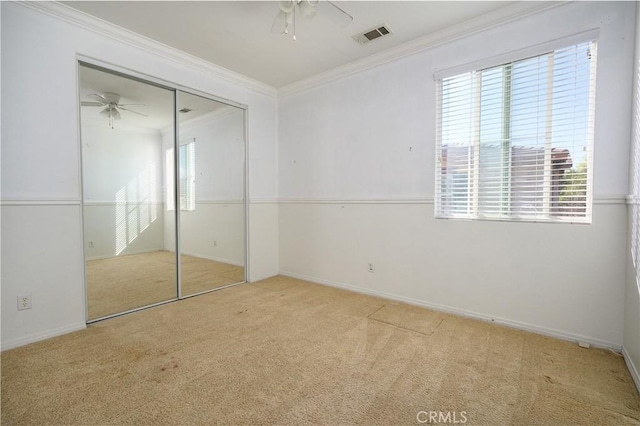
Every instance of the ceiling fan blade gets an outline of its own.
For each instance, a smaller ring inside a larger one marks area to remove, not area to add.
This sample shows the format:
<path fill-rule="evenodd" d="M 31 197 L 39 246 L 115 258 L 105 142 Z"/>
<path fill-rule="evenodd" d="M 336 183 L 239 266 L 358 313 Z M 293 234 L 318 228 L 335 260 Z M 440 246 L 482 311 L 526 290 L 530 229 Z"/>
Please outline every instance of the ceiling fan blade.
<path fill-rule="evenodd" d="M 99 102 L 83 101 L 81 103 L 82 106 L 91 106 L 100 107 L 106 105 L 104 104 Z"/>
<path fill-rule="evenodd" d="M 118 104 L 117 107 L 128 106 L 146 106 L 146 104 Z"/>
<path fill-rule="evenodd" d="M 109 104 L 109 101 L 103 96 L 99 94 L 92 94 L 88 96 L 92 96 L 98 99 L 105 104 Z"/>
<path fill-rule="evenodd" d="M 287 27 L 286 20 L 286 16 L 287 14 L 281 10 L 279 10 L 275 17 L 274 21 L 271 28 L 271 33 L 277 34 L 281 34 L 285 33 Z"/>
<path fill-rule="evenodd" d="M 350 24 L 353 20 L 353 17 L 348 13 L 342 9 L 333 2 L 328 0 L 324 0 L 319 2 L 319 3 L 316 7 L 317 13 L 323 16 L 332 22 L 340 28 L 344 28 Z"/>
<path fill-rule="evenodd" d="M 136 114 L 146 117 L 148 117 L 149 116 L 142 113 L 141 113 L 125 108 L 120 105 L 119 104 L 118 109 L 119 109 Z"/>

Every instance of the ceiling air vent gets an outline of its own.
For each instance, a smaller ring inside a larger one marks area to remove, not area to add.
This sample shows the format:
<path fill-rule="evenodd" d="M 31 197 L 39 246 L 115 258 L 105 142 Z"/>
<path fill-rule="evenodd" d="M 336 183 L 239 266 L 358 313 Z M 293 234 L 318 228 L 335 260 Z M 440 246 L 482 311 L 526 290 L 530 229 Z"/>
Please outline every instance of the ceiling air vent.
<path fill-rule="evenodd" d="M 365 44 L 376 39 L 392 34 L 392 32 L 386 24 L 383 24 L 376 27 L 366 31 L 363 33 L 352 36 L 357 42 L 361 44 Z"/>

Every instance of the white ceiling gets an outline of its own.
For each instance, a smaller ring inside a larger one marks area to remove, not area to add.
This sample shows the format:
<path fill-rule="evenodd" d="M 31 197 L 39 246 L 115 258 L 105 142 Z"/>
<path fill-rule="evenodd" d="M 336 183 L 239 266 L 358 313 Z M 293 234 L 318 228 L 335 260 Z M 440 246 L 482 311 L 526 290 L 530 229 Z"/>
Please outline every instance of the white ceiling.
<path fill-rule="evenodd" d="M 336 3 L 355 18 L 347 28 L 340 28 L 319 13 L 311 20 L 299 18 L 297 22 L 297 42 L 287 35 L 271 33 L 271 27 L 279 8 L 275 1 L 73 1 L 64 3 L 74 8 L 236 72 L 278 88 L 433 33 L 512 4 L 508 1 L 341 1 Z M 352 36 L 383 23 L 387 24 L 394 34 L 362 45 L 353 40 Z"/>

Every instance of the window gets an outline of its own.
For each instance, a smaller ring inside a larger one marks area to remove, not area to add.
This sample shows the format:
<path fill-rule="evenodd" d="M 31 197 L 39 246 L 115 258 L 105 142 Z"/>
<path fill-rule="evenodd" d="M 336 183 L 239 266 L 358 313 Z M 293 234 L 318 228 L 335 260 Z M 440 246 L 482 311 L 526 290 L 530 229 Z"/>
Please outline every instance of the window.
<path fill-rule="evenodd" d="M 180 209 L 183 211 L 191 211 L 195 210 L 195 140 L 188 143 L 179 145 L 179 185 Z M 167 210 L 174 210 L 174 159 L 174 148 L 166 149 L 165 163 L 166 175 L 166 198 Z"/>
<path fill-rule="evenodd" d="M 438 113 L 435 217 L 483 219 L 576 222 L 589 223 L 591 219 L 591 183 L 596 57 L 596 42 L 585 42 L 538 56 L 444 78 L 438 80 Z"/>
<path fill-rule="evenodd" d="M 636 283 L 640 291 L 640 71 L 636 67 L 635 71 L 634 98 L 632 140 L 631 179 L 631 193 L 628 199 L 631 209 L 631 253 L 636 273 Z"/>

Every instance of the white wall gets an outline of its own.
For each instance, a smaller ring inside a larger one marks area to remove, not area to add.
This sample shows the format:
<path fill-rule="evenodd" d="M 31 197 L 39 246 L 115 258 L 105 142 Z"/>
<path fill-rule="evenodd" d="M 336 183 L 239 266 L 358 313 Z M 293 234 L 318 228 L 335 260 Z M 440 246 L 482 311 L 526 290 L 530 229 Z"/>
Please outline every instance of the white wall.
<path fill-rule="evenodd" d="M 634 207 L 638 209 L 640 190 L 638 186 L 640 179 L 638 179 L 632 193 L 628 211 L 629 215 L 629 236 L 628 247 L 626 251 L 627 267 L 623 347 L 623 354 L 637 386 L 640 391 L 640 284 L 637 279 L 631 252 L 631 221 L 633 217 Z M 634 174 L 640 174 L 640 163 L 636 163 L 636 159 L 640 159 L 640 152 L 634 152 L 640 149 L 640 26 L 640 8 L 636 7 L 635 59 L 633 69 L 634 75 L 632 121 L 632 142 L 633 146 L 630 152 L 632 174 L 630 174 L 632 183 Z"/>
<path fill-rule="evenodd" d="M 251 207 L 250 238 L 250 279 L 255 280 L 278 273 L 278 242 L 272 231 L 277 227 L 277 103 L 274 96 L 235 82 L 194 59 L 185 64 L 178 54 L 169 53 L 150 40 L 132 41 L 129 35 L 111 31 L 105 23 L 100 25 L 104 30 L 92 31 L 75 24 L 77 13 L 68 12 L 65 19 L 59 19 L 39 10 L 67 10 L 63 5 L 2 2 L 1 24 L 2 62 L 2 217 L 2 349 L 83 327 L 85 322 L 81 216 L 80 156 L 77 66 L 77 54 L 83 55 L 248 105 L 249 113 L 250 199 L 261 202 Z M 16 297 L 27 291 L 33 294 L 33 309 L 17 312 Z"/>
<path fill-rule="evenodd" d="M 244 176 L 242 171 L 244 160 L 243 140 L 244 124 L 243 111 L 232 107 L 217 111 L 207 118 L 198 118 L 189 122 L 180 123 L 180 145 L 195 140 L 195 209 L 191 211 L 181 211 L 180 220 L 181 253 L 237 265 L 244 265 L 244 211 L 242 201 L 244 197 Z M 165 221 L 165 248 L 171 251 L 175 250 L 174 218 L 171 214 Z M 173 138 L 171 134 L 163 133 L 163 152 L 173 147 Z M 165 170 L 163 182 L 167 179 Z"/>
<path fill-rule="evenodd" d="M 640 291 L 632 259 L 630 253 L 630 249 L 627 252 L 627 276 L 624 313 L 623 355 L 638 389 L 640 392 Z"/>
<path fill-rule="evenodd" d="M 619 349 L 622 344 L 625 268 L 626 222 L 625 194 L 628 190 L 628 167 L 634 3 L 579 2 L 560 6 L 537 14 L 279 99 L 280 219 L 280 267 L 282 273 L 502 322 L 523 328 Z M 593 225 L 578 225 L 435 220 L 433 213 L 435 149 L 435 91 L 434 72 L 576 34 L 599 27 L 595 145 Z M 366 272 L 369 262 L 374 263 L 375 273 Z"/>
<path fill-rule="evenodd" d="M 72 24 L 76 18 L 58 19 L 34 9 L 59 7 L 2 2 L 2 282 L 2 349 L 84 327 L 80 167 L 76 55 L 81 54 L 249 105 L 250 233 L 250 281 L 281 272 L 458 312 L 500 320 L 525 328 L 616 347 L 626 347 L 634 348 L 634 298 L 624 314 L 625 292 L 626 212 L 622 197 L 627 194 L 634 8 L 632 3 L 572 3 L 309 90 L 279 100 L 194 66 L 170 59 L 152 41 L 148 51 L 122 37 Z M 593 225 L 583 226 L 433 220 L 433 196 L 435 116 L 433 71 L 600 27 Z M 33 310 L 16 312 L 16 296 L 28 292 L 33 294 Z M 375 274 L 366 272 L 367 262 L 375 263 Z M 54 108 L 42 98 L 56 99 Z M 278 208 L 277 193 L 286 201 Z"/>
<path fill-rule="evenodd" d="M 84 119 L 81 126 L 84 209 L 84 228 L 85 252 L 88 259 L 102 258 L 160 250 L 164 250 L 164 208 L 162 193 L 162 141 L 159 131 L 132 128 L 120 125 L 112 129 L 103 122 L 94 122 Z"/>

